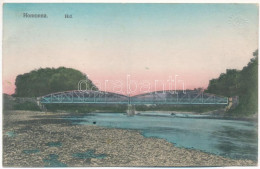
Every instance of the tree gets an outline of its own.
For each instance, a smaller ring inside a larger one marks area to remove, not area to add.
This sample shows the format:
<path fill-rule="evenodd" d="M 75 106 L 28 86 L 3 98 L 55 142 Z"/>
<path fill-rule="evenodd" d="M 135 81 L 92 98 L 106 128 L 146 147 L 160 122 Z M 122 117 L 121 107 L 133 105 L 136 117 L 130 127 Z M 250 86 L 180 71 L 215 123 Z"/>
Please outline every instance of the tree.
<path fill-rule="evenodd" d="M 81 80 L 87 80 L 88 85 L 88 89 L 97 90 L 97 87 L 93 84 L 91 80 L 88 79 L 86 75 L 77 70 L 70 68 L 60 67 L 56 69 L 54 68 L 44 68 L 46 69 L 41 68 L 22 75 L 17 75 L 15 83 L 16 87 L 14 96 L 21 97 L 37 97 L 45 95 L 51 93 L 70 90 L 77 90 L 78 88 L 78 82 Z"/>
<path fill-rule="evenodd" d="M 210 80 L 209 85 L 207 89 L 207 92 L 216 94 L 225 96 L 230 97 L 237 95 L 237 94 L 239 87 L 239 83 L 240 71 L 238 70 L 232 69 L 228 69 L 227 68 L 226 73 L 222 73 L 219 77 L 220 78 Z"/>
<path fill-rule="evenodd" d="M 258 107 L 257 102 L 258 104 L 258 50 L 257 50 L 253 53 L 253 57 L 247 65 L 241 70 L 232 69 L 228 69 L 227 68 L 226 73 L 222 73 L 217 79 L 214 79 L 210 80 L 207 90 L 207 92 L 211 93 L 225 96 L 230 97 L 235 96 L 239 96 L 239 100 L 240 104 L 238 106 L 235 110 L 232 111 L 237 112 L 238 112 L 242 114 L 252 114 L 257 112 Z"/>

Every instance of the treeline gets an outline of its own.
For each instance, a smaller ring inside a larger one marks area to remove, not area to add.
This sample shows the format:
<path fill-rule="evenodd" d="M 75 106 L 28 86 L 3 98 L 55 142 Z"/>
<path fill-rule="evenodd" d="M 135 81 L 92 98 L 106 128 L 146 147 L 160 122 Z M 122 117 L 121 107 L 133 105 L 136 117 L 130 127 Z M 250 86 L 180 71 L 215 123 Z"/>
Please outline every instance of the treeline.
<path fill-rule="evenodd" d="M 232 69 L 228 69 L 227 68 L 226 73 L 222 73 L 217 79 L 214 79 L 210 80 L 209 85 L 206 91 L 206 92 L 229 97 L 235 96 L 239 96 L 239 104 L 235 109 L 231 110 L 227 113 L 237 115 L 248 115 L 257 113 L 258 109 L 258 50 L 257 50 L 253 53 L 253 57 L 247 65 L 241 70 Z"/>
<path fill-rule="evenodd" d="M 121 104 L 83 104 L 45 104 L 45 108 L 46 107 L 48 111 L 56 112 L 61 111 L 59 112 L 64 112 L 83 113 L 87 113 L 100 112 L 104 112 L 109 113 L 107 112 L 114 113 L 121 113 L 126 112 L 127 108 L 127 105 Z"/>
<path fill-rule="evenodd" d="M 48 111 L 56 112 L 57 111 L 66 112 L 83 113 L 97 112 L 126 113 L 127 109 L 127 105 L 125 104 L 46 104 L 45 107 L 46 107 Z M 193 112 L 200 113 L 221 109 L 225 107 L 218 105 L 169 105 L 135 105 L 135 110 L 138 111 L 166 111 Z"/>
<path fill-rule="evenodd" d="M 37 97 L 56 92 L 72 90 L 77 90 L 78 88 L 78 82 L 81 80 L 86 80 L 86 82 L 88 82 L 83 84 L 82 88 L 86 89 L 97 90 L 97 88 L 87 76 L 81 72 L 77 70 L 70 68 L 60 67 L 56 69 L 54 68 L 42 68 L 20 75 L 19 74 L 16 78 L 15 85 L 16 85 L 15 94 L 12 96 L 21 97 Z"/>
<path fill-rule="evenodd" d="M 223 109 L 224 109 L 223 105 L 148 105 L 150 106 L 144 105 L 136 105 L 135 108 L 138 111 L 172 111 L 185 112 L 189 112 L 202 113 L 216 110 Z"/>
<path fill-rule="evenodd" d="M 27 98 L 13 97 L 9 95 L 5 94 L 3 94 L 3 107 L 4 113 L 7 110 L 27 110 L 36 111 L 40 111 L 40 109 L 36 102 L 36 100 L 31 98 Z"/>

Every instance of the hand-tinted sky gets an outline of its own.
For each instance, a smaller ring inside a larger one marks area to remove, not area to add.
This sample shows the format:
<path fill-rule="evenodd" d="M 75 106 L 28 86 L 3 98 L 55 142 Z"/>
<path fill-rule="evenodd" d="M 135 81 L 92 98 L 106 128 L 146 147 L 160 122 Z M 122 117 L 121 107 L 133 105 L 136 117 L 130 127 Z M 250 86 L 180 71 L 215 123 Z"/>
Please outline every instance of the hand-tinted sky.
<path fill-rule="evenodd" d="M 13 93 L 15 77 L 19 74 L 25 73 L 38 68 L 65 66 L 77 69 L 88 75 L 93 80 L 119 80 L 126 81 L 127 75 L 131 75 L 131 79 L 142 80 L 166 80 L 171 76 L 179 75 L 179 79 L 185 80 L 186 88 L 207 87 L 209 80 L 217 77 L 228 68 L 242 69 L 252 57 L 252 52 L 258 48 L 258 6 L 254 4 L 4 4 L 3 60 L 3 85 L 5 93 Z M 23 13 L 44 13 L 48 14 L 48 19 L 23 18 Z M 64 14 L 73 14 L 73 19 L 65 19 Z"/>

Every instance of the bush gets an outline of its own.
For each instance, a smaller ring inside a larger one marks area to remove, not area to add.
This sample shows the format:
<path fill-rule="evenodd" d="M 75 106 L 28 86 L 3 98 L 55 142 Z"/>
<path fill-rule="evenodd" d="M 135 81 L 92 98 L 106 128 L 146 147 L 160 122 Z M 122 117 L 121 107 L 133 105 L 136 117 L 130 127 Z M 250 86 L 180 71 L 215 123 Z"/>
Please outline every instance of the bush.
<path fill-rule="evenodd" d="M 32 102 L 27 101 L 23 103 L 18 103 L 14 105 L 14 110 L 27 110 L 36 111 L 40 111 L 40 109 L 37 104 Z"/>

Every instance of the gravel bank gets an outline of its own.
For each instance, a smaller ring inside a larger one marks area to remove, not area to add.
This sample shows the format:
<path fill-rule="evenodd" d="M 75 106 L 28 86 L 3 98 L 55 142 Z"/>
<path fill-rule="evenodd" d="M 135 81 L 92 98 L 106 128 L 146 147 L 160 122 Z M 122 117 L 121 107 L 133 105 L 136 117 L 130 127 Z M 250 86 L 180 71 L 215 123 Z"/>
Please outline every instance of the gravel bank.
<path fill-rule="evenodd" d="M 248 160 L 234 160 L 198 151 L 175 147 L 174 145 L 162 139 L 152 138 L 144 138 L 138 131 L 115 129 L 109 129 L 92 125 L 93 126 L 79 125 L 73 125 L 69 122 L 60 118 L 61 115 L 70 115 L 65 113 L 48 113 L 25 111 L 10 111 L 4 112 L 3 129 L 3 166 L 8 167 L 28 167 L 61 166 L 75 167 L 92 166 L 182 166 L 257 166 L 256 162 Z"/>

